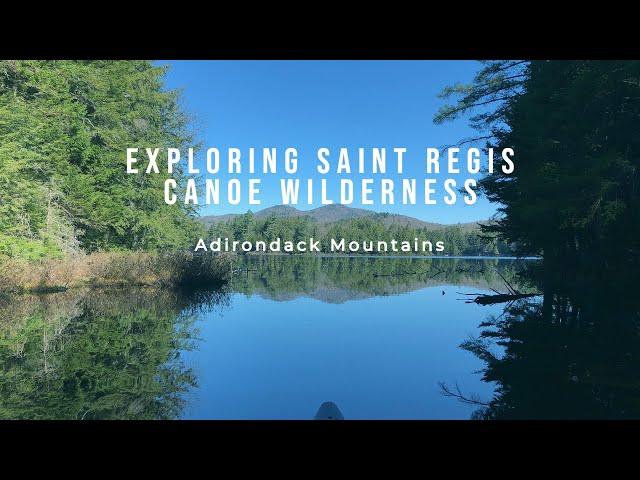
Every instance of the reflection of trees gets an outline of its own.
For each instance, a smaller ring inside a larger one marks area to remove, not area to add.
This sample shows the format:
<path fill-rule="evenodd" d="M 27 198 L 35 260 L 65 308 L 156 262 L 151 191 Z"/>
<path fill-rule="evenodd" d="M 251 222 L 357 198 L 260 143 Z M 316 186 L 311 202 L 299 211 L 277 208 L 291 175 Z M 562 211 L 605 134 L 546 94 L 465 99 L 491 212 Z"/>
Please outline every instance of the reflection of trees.
<path fill-rule="evenodd" d="M 292 256 L 281 256 L 257 255 L 248 257 L 243 260 L 250 271 L 244 278 L 235 278 L 233 288 L 248 294 L 258 294 L 281 300 L 303 295 L 329 302 L 340 302 L 356 298 L 401 293 L 431 286 L 450 284 L 487 288 L 491 286 L 502 286 L 503 282 L 497 271 L 516 282 L 514 278 L 519 269 L 515 262 L 492 260 L 433 259 L 417 258 L 387 258 Z"/>
<path fill-rule="evenodd" d="M 545 418 L 550 419 L 595 418 L 640 418 L 640 319 L 638 306 L 611 292 L 603 292 L 600 287 L 584 290 L 578 295 L 546 293 L 542 302 L 521 302 L 512 306 L 500 317 L 490 319 L 481 325 L 484 329 L 479 337 L 463 343 L 461 347 L 484 361 L 483 381 L 496 382 L 497 388 L 494 396 L 486 407 L 481 407 L 474 415 L 479 418 L 492 419 Z"/>
<path fill-rule="evenodd" d="M 143 419 L 165 419 L 178 417 L 183 406 L 183 394 L 196 385 L 196 377 L 181 361 L 180 350 L 191 349 L 197 332 L 194 328 L 193 301 L 178 293 L 145 289 L 123 292 L 68 292 L 37 297 L 24 297 L 2 304 L 3 314 L 0 321 L 0 418 Z M 206 300 L 211 304 L 226 302 L 226 296 L 221 293 L 213 293 Z"/>

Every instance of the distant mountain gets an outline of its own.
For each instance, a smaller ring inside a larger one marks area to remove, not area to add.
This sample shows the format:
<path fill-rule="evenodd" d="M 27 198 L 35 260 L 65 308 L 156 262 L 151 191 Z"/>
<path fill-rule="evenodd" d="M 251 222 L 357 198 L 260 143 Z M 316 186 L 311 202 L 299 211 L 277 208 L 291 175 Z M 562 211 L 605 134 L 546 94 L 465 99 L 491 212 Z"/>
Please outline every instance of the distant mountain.
<path fill-rule="evenodd" d="M 266 208 L 253 213 L 257 219 L 264 219 L 272 215 L 280 218 L 287 217 L 309 216 L 319 224 L 323 225 L 335 222 L 365 217 L 369 217 L 386 225 L 406 225 L 412 227 L 427 227 L 431 229 L 445 228 L 449 225 L 424 221 L 413 217 L 398 214 L 374 212 L 374 211 L 334 204 L 320 207 L 307 211 L 303 211 L 291 206 L 281 205 Z M 227 214 L 223 215 L 212 215 L 199 217 L 206 226 L 230 220 L 238 216 L 238 214 Z M 478 222 L 455 224 L 464 228 L 472 229 L 477 228 Z"/>
<path fill-rule="evenodd" d="M 294 207 L 286 205 L 276 205 L 278 206 L 269 207 L 259 211 L 255 213 L 256 218 L 263 219 L 273 215 L 280 218 L 285 217 L 290 217 L 303 216 L 306 212 L 301 211 Z"/>

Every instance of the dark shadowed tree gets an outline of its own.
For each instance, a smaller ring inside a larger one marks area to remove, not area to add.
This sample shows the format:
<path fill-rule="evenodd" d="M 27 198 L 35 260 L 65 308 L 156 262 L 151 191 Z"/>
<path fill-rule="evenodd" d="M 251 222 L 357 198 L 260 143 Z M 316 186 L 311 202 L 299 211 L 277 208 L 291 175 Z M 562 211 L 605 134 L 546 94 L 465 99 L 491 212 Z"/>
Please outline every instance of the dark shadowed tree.
<path fill-rule="evenodd" d="M 442 109 L 435 119 L 437 123 L 485 108 L 471 117 L 471 124 L 482 132 L 475 140 L 484 139 L 488 145 L 499 149 L 509 147 L 515 150 L 515 172 L 507 175 L 498 168 L 481 181 L 480 188 L 488 199 L 499 204 L 499 215 L 496 223 L 485 227 L 486 232 L 497 233 L 504 239 L 520 246 L 523 251 L 537 251 L 544 254 L 546 265 L 581 268 L 592 278 L 601 274 L 600 268 L 617 272 L 622 264 L 630 271 L 638 266 L 640 239 L 640 214 L 638 170 L 640 160 L 640 61 L 538 61 L 527 63 L 512 62 L 489 62 L 471 85 L 453 87 L 444 92 L 446 96 L 458 96 L 458 102 Z"/>

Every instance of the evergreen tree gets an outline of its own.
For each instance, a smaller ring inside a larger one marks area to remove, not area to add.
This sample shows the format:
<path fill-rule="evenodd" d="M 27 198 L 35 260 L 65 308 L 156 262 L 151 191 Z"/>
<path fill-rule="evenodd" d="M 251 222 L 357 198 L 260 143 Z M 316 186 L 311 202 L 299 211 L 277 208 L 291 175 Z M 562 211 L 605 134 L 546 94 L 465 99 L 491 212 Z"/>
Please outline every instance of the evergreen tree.
<path fill-rule="evenodd" d="M 116 249 L 148 249 L 189 246 L 201 228 L 194 220 L 192 207 L 178 204 L 169 207 L 164 203 L 162 186 L 167 174 L 151 175 L 126 174 L 125 155 L 126 147 L 172 147 L 183 148 L 192 142 L 188 118 L 179 107 L 177 92 L 164 90 L 163 83 L 165 69 L 146 61 L 0 61 L 0 254 L 39 256 L 78 250 Z M 182 186 L 186 177 L 179 172 L 172 175 Z"/>
<path fill-rule="evenodd" d="M 481 191 L 492 201 L 501 204 L 499 221 L 486 227 L 485 231 L 499 234 L 504 241 L 517 244 L 523 251 L 544 253 L 546 265 L 597 270 L 604 266 L 612 271 L 634 271 L 640 263 L 640 205 L 638 172 L 640 165 L 640 61 L 539 61 L 527 62 L 488 62 L 471 85 L 452 87 L 444 92 L 445 96 L 458 96 L 458 103 L 443 108 L 434 121 L 441 122 L 476 109 L 482 109 L 471 120 L 471 124 L 482 132 L 475 140 L 486 139 L 490 147 L 514 149 L 516 169 L 512 174 L 505 174 L 498 168 L 480 182 Z M 593 262 L 596 257 L 604 261 Z"/>

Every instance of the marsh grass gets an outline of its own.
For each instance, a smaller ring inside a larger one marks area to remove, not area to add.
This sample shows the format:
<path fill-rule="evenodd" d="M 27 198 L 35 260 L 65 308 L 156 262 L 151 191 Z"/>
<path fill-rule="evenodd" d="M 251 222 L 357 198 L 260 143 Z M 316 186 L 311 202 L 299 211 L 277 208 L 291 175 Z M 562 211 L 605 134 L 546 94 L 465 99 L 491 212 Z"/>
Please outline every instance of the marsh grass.
<path fill-rule="evenodd" d="M 0 261 L 0 292 L 9 293 L 43 293 L 58 292 L 77 287 L 115 287 L 138 286 L 181 287 L 209 286 L 223 283 L 227 280 L 230 270 L 230 257 L 226 255 L 194 255 L 189 252 L 160 253 L 137 252 L 102 252 L 85 255 L 75 255 L 62 259 L 49 259 L 33 261 L 6 259 Z"/>

